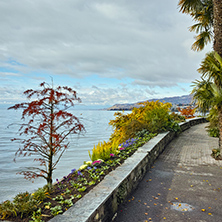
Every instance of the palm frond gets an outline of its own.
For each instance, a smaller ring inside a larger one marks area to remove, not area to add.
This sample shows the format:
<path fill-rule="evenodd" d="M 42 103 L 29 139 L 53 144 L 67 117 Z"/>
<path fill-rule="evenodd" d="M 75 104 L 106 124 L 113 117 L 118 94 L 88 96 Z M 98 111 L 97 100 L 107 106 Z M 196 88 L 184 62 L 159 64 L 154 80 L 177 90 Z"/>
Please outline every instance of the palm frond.
<path fill-rule="evenodd" d="M 206 45 L 207 44 L 211 42 L 211 39 L 212 35 L 211 31 L 204 31 L 202 32 L 194 38 L 196 39 L 196 40 L 191 47 L 191 49 L 195 51 L 199 51 L 203 50 Z"/>
<path fill-rule="evenodd" d="M 202 62 L 201 61 L 201 66 L 198 70 L 199 73 L 201 73 L 203 78 L 207 78 L 206 77 L 210 80 L 213 80 L 215 84 L 216 84 L 218 88 L 222 87 L 222 59 L 219 54 L 213 51 L 214 52 L 207 53 L 206 56 Z"/>
<path fill-rule="evenodd" d="M 190 12 L 195 11 L 203 5 L 201 0 L 180 0 L 178 4 L 179 7 L 181 12 L 186 14 L 190 14 Z"/>

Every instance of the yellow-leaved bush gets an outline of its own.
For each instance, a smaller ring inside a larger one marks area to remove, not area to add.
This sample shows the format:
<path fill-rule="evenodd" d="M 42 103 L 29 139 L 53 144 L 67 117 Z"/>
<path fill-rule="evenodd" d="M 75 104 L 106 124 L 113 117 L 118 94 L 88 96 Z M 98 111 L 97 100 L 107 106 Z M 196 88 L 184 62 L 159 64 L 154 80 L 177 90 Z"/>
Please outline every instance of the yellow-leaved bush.
<path fill-rule="evenodd" d="M 115 144 L 109 141 L 108 142 L 104 141 L 103 142 L 99 142 L 96 146 L 95 144 L 94 147 L 92 150 L 92 155 L 89 150 L 88 152 L 89 152 L 90 159 L 93 161 L 100 159 L 104 160 L 110 159 L 110 154 L 117 154 L 118 152 L 118 145 Z"/>
<path fill-rule="evenodd" d="M 135 138 L 139 131 L 145 130 L 151 133 L 158 133 L 163 132 L 179 126 L 175 124 L 173 115 L 170 114 L 171 103 L 164 103 L 157 101 L 147 101 L 143 103 L 137 103 L 141 106 L 138 108 L 134 108 L 130 114 L 124 114 L 124 112 L 116 112 L 114 115 L 115 119 L 110 121 L 109 123 L 113 128 L 114 131 L 110 138 L 108 142 L 100 142 L 92 149 L 92 154 L 89 152 L 90 157 L 92 161 L 99 159 L 106 160 L 110 158 L 110 154 L 112 153 L 114 154 L 118 152 L 118 146 L 122 143 L 131 138 Z"/>
<path fill-rule="evenodd" d="M 138 108 L 134 108 L 130 114 L 125 115 L 119 112 L 115 113 L 116 118 L 108 123 L 113 126 L 114 132 L 111 136 L 111 141 L 115 141 L 118 140 L 119 144 L 130 138 L 134 138 L 138 132 L 145 129 L 151 133 L 157 133 L 165 131 L 168 129 L 169 123 L 171 120 L 170 113 L 171 103 L 163 103 L 158 101 L 154 101 L 148 102 L 141 103 L 137 104 L 142 106 Z"/>

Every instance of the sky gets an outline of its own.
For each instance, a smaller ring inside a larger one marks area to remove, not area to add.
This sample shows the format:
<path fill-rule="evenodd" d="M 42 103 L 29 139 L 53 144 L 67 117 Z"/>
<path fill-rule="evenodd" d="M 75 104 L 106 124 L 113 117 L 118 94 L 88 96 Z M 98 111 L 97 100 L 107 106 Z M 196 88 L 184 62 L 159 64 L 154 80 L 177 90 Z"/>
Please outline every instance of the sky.
<path fill-rule="evenodd" d="M 150 99 L 185 95 L 190 94 L 192 81 L 201 77 L 197 70 L 206 53 L 212 49 L 212 45 L 208 45 L 203 52 L 195 52 L 190 49 L 194 39 L 195 33 L 191 33 L 188 29 L 193 23 L 192 19 L 187 15 L 180 13 L 177 5 L 179 0 L 75 0 L 9 0 L 5 1 L 0 0 L 0 27 L 1 31 L 0 42 L 0 103 L 12 104 L 24 101 L 23 91 L 30 88 L 38 89 L 41 82 L 51 83 L 52 78 L 55 85 L 68 86 L 76 90 L 82 101 L 82 107 L 108 107 L 118 103 L 132 103 Z"/>

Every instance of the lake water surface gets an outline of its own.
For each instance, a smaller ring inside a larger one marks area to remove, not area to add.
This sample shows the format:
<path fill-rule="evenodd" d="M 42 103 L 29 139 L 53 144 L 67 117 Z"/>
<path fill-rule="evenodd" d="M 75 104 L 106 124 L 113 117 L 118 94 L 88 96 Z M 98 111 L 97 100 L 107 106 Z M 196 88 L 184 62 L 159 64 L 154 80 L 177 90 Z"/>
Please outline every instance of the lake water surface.
<path fill-rule="evenodd" d="M 0 106 L 0 176 L 0 202 L 9 199 L 11 200 L 17 193 L 27 191 L 31 192 L 39 187 L 42 187 L 46 183 L 44 179 L 40 178 L 36 179 L 34 183 L 31 182 L 24 179 L 23 176 L 16 173 L 22 170 L 26 167 L 32 166 L 34 160 L 28 157 L 22 158 L 17 158 L 15 163 L 13 160 L 19 145 L 14 142 L 11 142 L 11 138 L 18 137 L 17 133 L 19 126 L 15 125 L 8 127 L 9 124 L 14 123 L 20 123 L 21 113 L 22 112 L 13 110 L 7 110 L 8 106 L 4 105 Z M 86 131 L 82 136 L 78 137 L 75 135 L 71 136 L 70 141 L 70 146 L 61 159 L 53 175 L 53 180 L 62 178 L 64 176 L 69 174 L 73 168 L 78 169 L 80 165 L 82 165 L 84 161 L 90 160 L 88 153 L 88 150 L 92 150 L 93 146 L 100 141 L 108 140 L 112 132 L 112 127 L 108 124 L 111 119 L 114 119 L 114 111 L 96 110 L 75 110 L 75 109 L 70 112 L 72 112 L 81 119 L 81 121 L 85 127 Z"/>

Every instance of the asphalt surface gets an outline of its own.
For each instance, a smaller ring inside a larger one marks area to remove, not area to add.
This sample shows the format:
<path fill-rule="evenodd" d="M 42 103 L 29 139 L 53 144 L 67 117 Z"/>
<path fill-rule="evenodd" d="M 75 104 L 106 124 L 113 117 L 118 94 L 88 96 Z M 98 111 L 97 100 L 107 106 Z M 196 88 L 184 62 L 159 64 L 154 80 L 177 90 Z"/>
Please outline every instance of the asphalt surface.
<path fill-rule="evenodd" d="M 218 148 L 218 138 L 209 137 L 205 129 L 207 123 L 203 123 L 192 127 L 178 136 L 167 146 L 164 152 L 160 155 L 150 171 L 148 171 L 136 190 L 127 198 L 125 202 L 121 204 L 117 212 L 114 222 L 144 222 L 148 221 L 159 222 L 222 222 L 222 161 L 216 161 L 210 156 L 213 148 Z"/>

